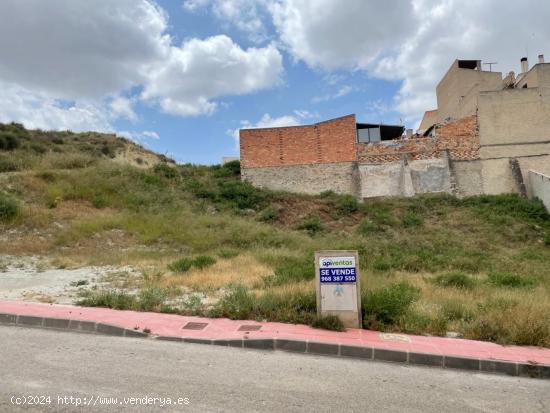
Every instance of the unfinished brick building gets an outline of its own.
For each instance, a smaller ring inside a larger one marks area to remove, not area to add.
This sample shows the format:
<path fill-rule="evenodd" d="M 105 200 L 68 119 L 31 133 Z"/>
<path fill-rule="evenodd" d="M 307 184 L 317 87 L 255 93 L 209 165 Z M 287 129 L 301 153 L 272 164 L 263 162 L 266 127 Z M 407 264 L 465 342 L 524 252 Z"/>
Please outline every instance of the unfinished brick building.
<path fill-rule="evenodd" d="M 540 57 L 539 63 L 529 71 L 527 61 L 522 59 L 522 73 L 516 77 L 512 72 L 504 78 L 501 73 L 481 71 L 481 62 L 476 60 L 456 60 L 437 87 L 438 109 L 427 112 L 416 135 L 405 134 L 402 126 L 357 123 L 355 114 L 306 126 L 240 130 L 240 143 L 242 178 L 258 186 L 273 189 L 315 194 L 327 190 L 354 195 L 360 198 L 383 196 L 411 196 L 418 193 L 447 192 L 461 196 L 515 192 L 530 195 L 529 170 L 550 174 L 550 66 Z"/>

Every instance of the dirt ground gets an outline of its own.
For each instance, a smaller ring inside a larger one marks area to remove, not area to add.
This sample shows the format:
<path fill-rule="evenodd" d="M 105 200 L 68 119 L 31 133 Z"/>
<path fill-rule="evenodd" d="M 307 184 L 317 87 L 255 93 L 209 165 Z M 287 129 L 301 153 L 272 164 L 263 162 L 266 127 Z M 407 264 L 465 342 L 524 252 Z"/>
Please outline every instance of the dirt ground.
<path fill-rule="evenodd" d="M 54 268 L 48 259 L 35 256 L 23 257 L 16 257 L 4 255 L 0 255 L 0 300 L 19 300 L 66 304 L 73 304 L 78 298 L 79 291 L 86 288 L 102 287 L 108 285 L 117 274 L 134 275 L 134 270 L 129 267 L 114 267 L 110 266 L 92 267 L 84 267 L 76 269 Z"/>

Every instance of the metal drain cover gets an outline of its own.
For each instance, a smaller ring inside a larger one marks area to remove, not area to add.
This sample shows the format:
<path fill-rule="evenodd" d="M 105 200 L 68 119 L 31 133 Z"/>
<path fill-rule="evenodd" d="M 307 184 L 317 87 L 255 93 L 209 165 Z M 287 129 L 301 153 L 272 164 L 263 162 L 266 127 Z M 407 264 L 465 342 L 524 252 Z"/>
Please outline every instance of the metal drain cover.
<path fill-rule="evenodd" d="M 203 330 L 208 324 L 209 323 L 193 322 L 189 322 L 181 329 L 192 330 Z"/>
<path fill-rule="evenodd" d="M 238 330 L 239 331 L 258 331 L 260 330 L 262 326 L 260 325 L 241 325 Z"/>

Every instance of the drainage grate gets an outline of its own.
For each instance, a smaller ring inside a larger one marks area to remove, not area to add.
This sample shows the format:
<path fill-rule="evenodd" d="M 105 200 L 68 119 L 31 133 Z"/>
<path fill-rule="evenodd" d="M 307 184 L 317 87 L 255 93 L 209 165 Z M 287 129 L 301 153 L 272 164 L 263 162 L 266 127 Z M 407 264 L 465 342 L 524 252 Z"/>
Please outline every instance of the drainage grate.
<path fill-rule="evenodd" d="M 239 331 L 258 331 L 261 329 L 261 325 L 241 325 L 238 330 Z"/>
<path fill-rule="evenodd" d="M 193 322 L 189 322 L 181 329 L 192 330 L 203 330 L 208 324 L 209 323 Z"/>

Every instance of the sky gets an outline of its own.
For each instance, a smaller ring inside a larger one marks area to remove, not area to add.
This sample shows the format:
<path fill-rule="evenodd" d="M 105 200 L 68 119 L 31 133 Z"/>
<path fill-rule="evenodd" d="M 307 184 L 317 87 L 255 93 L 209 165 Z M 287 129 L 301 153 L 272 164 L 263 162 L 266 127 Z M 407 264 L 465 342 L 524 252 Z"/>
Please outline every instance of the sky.
<path fill-rule="evenodd" d="M 492 70 L 519 73 L 521 57 L 527 56 L 532 64 L 545 51 L 550 61 L 550 2 L 543 0 L 504 1 L 496 0 L 88 0 L 0 0 L 0 122 L 21 122 L 27 127 L 49 130 L 96 131 L 119 134 L 183 163 L 216 164 L 225 156 L 238 156 L 238 128 L 264 127 L 306 124 L 354 113 L 360 122 L 399 124 L 416 129 L 424 111 L 436 108 L 435 87 L 455 58 L 498 62 Z"/>

